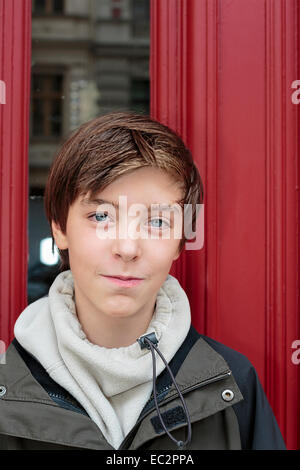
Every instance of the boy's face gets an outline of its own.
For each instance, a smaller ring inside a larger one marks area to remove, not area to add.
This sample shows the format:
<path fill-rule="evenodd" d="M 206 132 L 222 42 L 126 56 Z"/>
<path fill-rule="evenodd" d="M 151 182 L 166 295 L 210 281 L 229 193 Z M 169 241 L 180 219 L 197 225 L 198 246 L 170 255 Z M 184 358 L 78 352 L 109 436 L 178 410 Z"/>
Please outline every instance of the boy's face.
<path fill-rule="evenodd" d="M 68 249 L 71 270 L 74 280 L 76 302 L 80 298 L 80 305 L 104 315 L 117 318 L 134 315 L 154 304 L 157 293 L 167 277 L 173 261 L 180 256 L 179 247 L 182 228 L 182 219 L 175 216 L 175 211 L 167 212 L 156 209 L 150 205 L 155 203 L 176 204 L 183 196 L 182 191 L 166 173 L 156 168 L 145 167 L 131 172 L 119 178 L 97 194 L 97 199 L 113 202 L 120 205 L 119 211 L 108 203 L 84 204 L 89 195 L 81 196 L 70 206 L 65 235 L 53 221 L 52 226 L 56 244 L 61 249 Z M 121 276 L 143 278 L 135 285 L 115 282 L 106 276 Z M 144 206 L 132 206 L 140 203 Z M 132 209 L 138 207 L 137 212 Z"/>

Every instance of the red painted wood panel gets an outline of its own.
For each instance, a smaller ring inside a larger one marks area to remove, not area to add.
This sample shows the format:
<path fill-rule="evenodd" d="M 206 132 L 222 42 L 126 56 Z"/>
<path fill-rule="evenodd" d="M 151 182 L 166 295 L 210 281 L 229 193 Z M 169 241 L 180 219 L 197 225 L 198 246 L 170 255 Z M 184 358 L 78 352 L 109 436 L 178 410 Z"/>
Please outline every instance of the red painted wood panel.
<path fill-rule="evenodd" d="M 292 341 L 300 339 L 299 322 L 299 161 L 298 135 L 299 131 L 299 108 L 291 100 L 291 83 L 299 77 L 299 2 L 294 0 L 184 0 L 177 2 L 170 0 L 151 0 L 151 114 L 176 130 L 191 149 L 204 182 L 205 234 L 204 248 L 200 251 L 185 251 L 179 260 L 174 263 L 171 273 L 177 276 L 187 293 L 191 303 L 193 323 L 198 330 L 244 353 L 255 366 L 289 448 L 299 449 L 299 366 L 292 363 Z"/>
<path fill-rule="evenodd" d="M 13 327 L 17 317 L 27 304 L 27 263 L 28 251 L 27 228 L 28 206 L 28 142 L 31 53 L 31 0 L 1 0 L 0 5 L 0 79 L 5 85 L 5 102 L 1 99 L 0 110 L 0 252 L 0 338 L 7 346 L 13 337 Z"/>
<path fill-rule="evenodd" d="M 249 358 L 255 365 L 262 379 L 264 379 L 266 363 L 264 355 L 265 345 L 265 335 L 266 253 L 266 201 L 265 194 L 266 170 L 266 154 L 265 125 L 266 121 L 265 98 L 266 81 L 265 72 L 265 4 L 260 0 L 254 0 L 246 5 L 244 1 L 231 3 L 227 1 L 219 2 L 218 57 L 218 101 L 217 120 L 218 138 L 217 163 L 218 210 L 217 214 L 218 236 L 218 293 L 217 326 L 209 331 L 242 352 L 246 352 Z"/>

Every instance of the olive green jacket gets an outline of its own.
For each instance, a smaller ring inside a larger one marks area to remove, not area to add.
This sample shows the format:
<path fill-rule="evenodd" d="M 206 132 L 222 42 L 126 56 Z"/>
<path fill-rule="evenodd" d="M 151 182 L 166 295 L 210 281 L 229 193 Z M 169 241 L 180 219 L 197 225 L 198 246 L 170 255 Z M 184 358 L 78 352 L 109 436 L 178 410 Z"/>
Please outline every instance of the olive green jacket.
<path fill-rule="evenodd" d="M 186 339 L 169 364 L 188 409 L 191 423 L 192 437 L 185 450 L 216 449 L 284 449 L 285 445 L 275 419 L 253 367 L 245 356 L 215 341 L 200 334 L 191 326 Z M 68 392 L 53 381 L 36 359 L 26 352 L 15 338 L 6 351 L 5 363 L 0 365 L 0 449 L 52 450 L 61 449 L 76 449 L 115 450 L 106 440 L 100 430 L 77 401 Z M 176 445 L 165 431 L 158 416 L 152 393 L 138 420 L 121 445 L 118 450 L 177 450 Z M 157 378 L 157 399 L 161 415 L 168 430 L 177 440 L 186 440 L 188 426 L 180 398 L 167 370 L 165 369 Z"/>

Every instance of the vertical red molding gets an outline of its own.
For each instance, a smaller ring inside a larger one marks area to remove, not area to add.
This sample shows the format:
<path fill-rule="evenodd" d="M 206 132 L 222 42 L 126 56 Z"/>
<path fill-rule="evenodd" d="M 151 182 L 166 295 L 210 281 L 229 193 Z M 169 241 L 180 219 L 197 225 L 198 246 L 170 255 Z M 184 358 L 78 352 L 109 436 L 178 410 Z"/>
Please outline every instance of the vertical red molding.
<path fill-rule="evenodd" d="M 183 0 L 179 2 L 170 0 L 151 0 L 151 48 L 150 53 L 151 95 L 151 114 L 177 131 L 191 149 L 204 182 L 205 226 L 204 248 L 200 251 L 184 251 L 179 260 L 174 263 L 171 273 L 178 277 L 190 298 L 193 324 L 199 331 L 212 337 L 245 354 L 255 366 L 289 449 L 299 449 L 299 376 L 300 366 L 292 363 L 292 341 L 300 339 L 299 322 L 299 148 L 298 139 L 300 106 L 292 103 L 292 82 L 300 78 L 299 56 L 300 48 L 300 23 L 299 2 L 294 0 Z"/>
<path fill-rule="evenodd" d="M 198 121 L 202 118 L 199 111 L 195 114 L 196 108 L 192 102 L 204 89 L 203 83 L 198 81 L 199 74 L 205 70 L 200 62 L 194 61 L 194 46 L 204 49 L 204 44 L 197 45 L 193 38 L 195 31 L 191 26 L 191 22 L 199 18 L 198 14 L 194 15 L 194 10 L 203 9 L 203 2 L 163 0 L 151 0 L 151 30 L 150 51 L 151 115 L 176 131 L 193 151 L 194 157 L 201 174 L 205 171 L 201 166 L 206 162 L 198 157 L 202 154 L 202 145 L 206 140 L 205 131 Z M 205 327 L 205 297 L 198 295 L 205 285 L 204 250 L 196 251 L 184 251 L 180 258 L 180 262 L 175 262 L 170 272 L 180 280 L 190 299 L 192 312 L 203 312 L 199 315 L 194 315 L 193 320 L 194 325 L 202 331 Z M 198 284 L 189 282 L 190 276 L 194 277 L 199 280 Z M 198 141 L 194 141 L 195 133 L 195 127 L 198 127 Z M 205 110 L 205 103 L 203 99 L 200 105 Z M 196 262 L 188 263 L 191 257 Z M 200 27 L 200 24 L 195 24 L 195 28 Z"/>
<path fill-rule="evenodd" d="M 201 158 L 206 160 L 206 170 L 204 186 L 206 191 L 205 213 L 206 217 L 205 238 L 206 261 L 205 270 L 206 285 L 203 293 L 206 297 L 206 308 L 205 312 L 206 322 L 205 334 L 219 339 L 221 332 L 220 333 L 222 309 L 220 305 L 219 286 L 219 271 L 218 267 L 221 244 L 219 241 L 218 209 L 218 200 L 222 196 L 221 191 L 218 185 L 218 137 L 219 69 L 219 2 L 215 0 L 210 1 L 200 2 L 206 5 L 206 9 L 202 15 L 206 33 L 203 51 L 204 60 L 201 61 L 202 66 L 205 70 L 205 76 L 206 80 L 202 90 L 202 95 L 198 97 L 198 101 L 204 101 L 206 112 L 202 121 L 202 126 L 205 130 L 206 136 L 206 147 L 201 154 Z M 195 147 L 197 140 L 197 131 L 195 127 L 193 139 Z M 196 35 L 194 39 L 195 45 L 199 40 L 197 37 L 197 28 L 195 24 L 194 30 Z M 195 91 L 200 77 L 195 78 Z M 197 107 L 193 112 L 197 115 Z"/>
<path fill-rule="evenodd" d="M 293 0 L 282 2 L 265 2 L 266 24 L 266 173 L 266 300 L 265 360 L 266 362 L 265 381 L 267 393 L 290 448 L 295 449 L 299 448 L 299 414 L 300 410 L 299 397 L 299 365 L 294 365 L 291 359 L 292 353 L 291 345 L 295 339 L 300 339 L 299 320 L 299 178 L 298 170 L 299 160 L 299 141 L 297 123 L 300 109 L 291 100 L 293 90 L 290 86 L 294 80 L 299 79 L 297 67 L 300 52 L 296 40 L 299 29 L 297 22 L 299 3 Z"/>
<path fill-rule="evenodd" d="M 17 317 L 27 304 L 27 268 L 28 246 L 27 234 L 28 192 L 28 158 L 30 83 L 31 61 L 31 0 L 1 0 L 0 5 L 0 78 L 5 84 L 5 104 L 0 104 L 0 241 L 0 339 L 8 345 L 13 335 L 13 326 Z"/>

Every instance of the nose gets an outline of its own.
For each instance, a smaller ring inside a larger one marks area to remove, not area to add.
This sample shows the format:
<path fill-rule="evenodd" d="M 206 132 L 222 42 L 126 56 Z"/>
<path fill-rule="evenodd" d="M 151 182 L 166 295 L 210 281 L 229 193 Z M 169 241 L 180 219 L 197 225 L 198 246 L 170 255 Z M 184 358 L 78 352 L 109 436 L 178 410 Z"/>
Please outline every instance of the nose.
<path fill-rule="evenodd" d="M 133 240 L 128 237 L 125 239 L 119 239 L 113 240 L 112 247 L 112 253 L 114 256 L 118 256 L 122 258 L 124 261 L 128 261 L 133 260 L 139 257 L 140 257 L 141 252 L 141 248 L 138 242 L 138 240 Z"/>
<path fill-rule="evenodd" d="M 141 254 L 141 247 L 140 238 L 138 234 L 132 229 L 135 226 L 128 227 L 121 224 L 119 227 L 119 231 L 117 235 L 112 242 L 112 252 L 114 256 L 119 256 L 126 261 L 132 260 L 138 258 Z"/>

